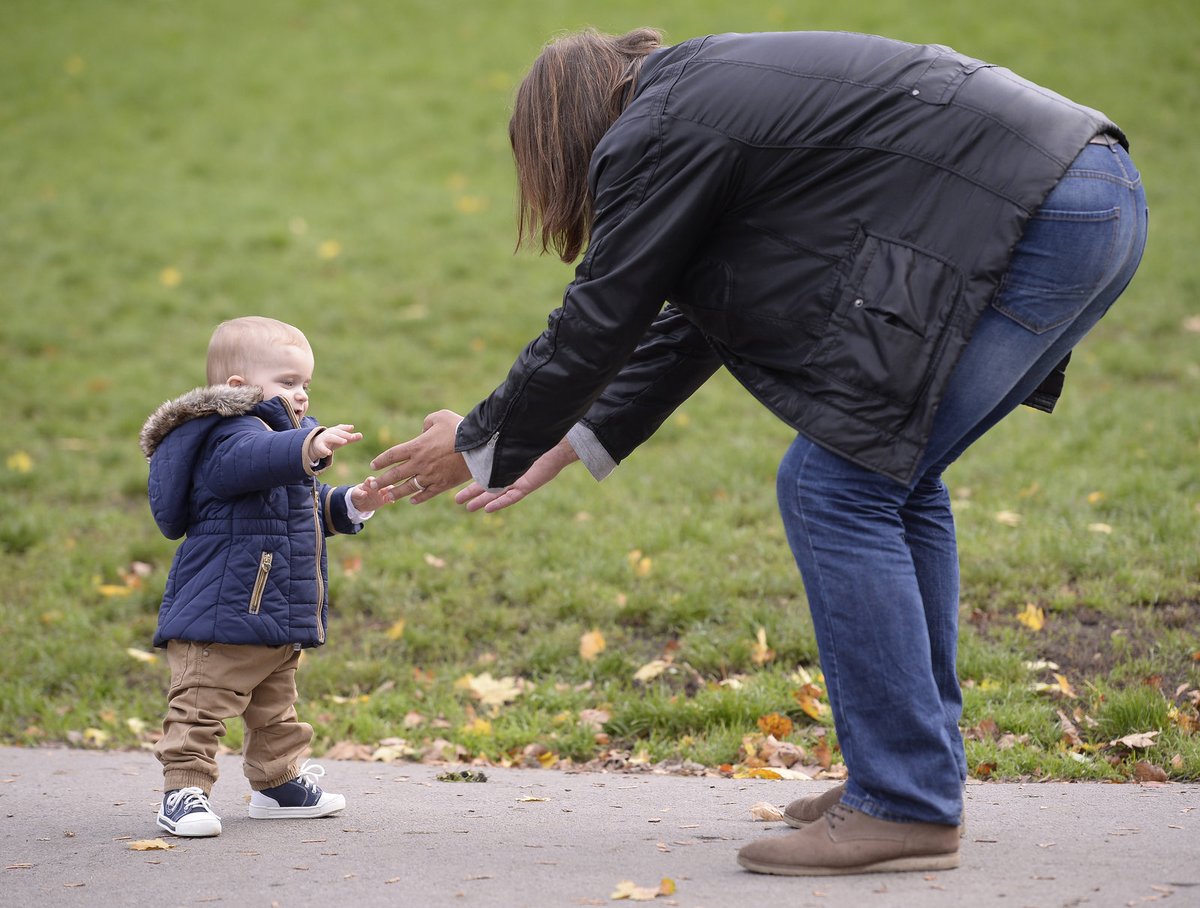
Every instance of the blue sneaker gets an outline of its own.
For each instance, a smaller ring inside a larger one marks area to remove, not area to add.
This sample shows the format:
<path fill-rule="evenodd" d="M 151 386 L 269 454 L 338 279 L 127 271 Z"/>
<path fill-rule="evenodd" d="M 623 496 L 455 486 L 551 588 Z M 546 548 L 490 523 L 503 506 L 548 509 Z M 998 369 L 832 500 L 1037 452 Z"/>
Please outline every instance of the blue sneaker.
<path fill-rule="evenodd" d="M 344 809 L 346 805 L 343 795 L 324 792 L 315 782 L 326 773 L 323 767 L 306 761 L 300 769 L 300 774 L 295 778 L 278 786 L 253 792 L 248 810 L 249 817 L 257 819 L 298 818 L 312 818 L 328 816 Z"/>
<path fill-rule="evenodd" d="M 157 826 L 174 835 L 184 837 L 207 837 L 220 835 L 222 828 L 220 818 L 213 811 L 203 790 L 197 787 L 189 787 L 166 792 L 157 818 Z"/>

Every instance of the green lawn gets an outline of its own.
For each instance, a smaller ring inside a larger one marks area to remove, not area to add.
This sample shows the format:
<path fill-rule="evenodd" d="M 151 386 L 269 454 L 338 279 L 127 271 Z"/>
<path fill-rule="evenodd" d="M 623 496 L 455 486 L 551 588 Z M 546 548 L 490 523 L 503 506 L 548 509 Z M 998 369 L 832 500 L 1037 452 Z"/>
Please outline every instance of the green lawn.
<path fill-rule="evenodd" d="M 0 461 L 0 604 L 0 743 L 144 747 L 162 717 L 166 664 L 145 659 L 173 545 L 158 534 L 148 512 L 137 430 L 156 404 L 202 383 L 206 339 L 218 320 L 251 312 L 286 319 L 306 331 L 318 355 L 313 414 L 359 425 L 368 439 L 338 456 L 337 480 L 360 479 L 374 453 L 417 432 L 424 413 L 444 406 L 464 412 L 490 391 L 557 301 L 572 271 L 555 260 L 514 254 L 513 175 L 506 134 L 511 91 L 545 38 L 589 23 L 609 32 L 656 24 L 674 41 L 710 32 L 813 28 L 859 30 L 949 44 L 1105 110 L 1128 131 L 1150 194 L 1152 241 L 1136 283 L 1076 356 L 1058 414 L 1016 413 L 951 471 L 963 556 L 962 660 L 970 765 L 979 777 L 1133 778 L 1139 760 L 1177 779 L 1200 779 L 1200 736 L 1195 735 L 1200 683 L 1200 301 L 1200 152 L 1194 134 L 1200 103 L 1200 8 L 1191 0 L 1151 0 L 1135 9 L 1111 0 L 1014 0 L 1003 7 L 890 0 L 861 5 L 703 0 L 499 3 L 98 0 L 9 0 L 0 7 L 0 351 L 5 367 L 0 403 L 9 440 Z M 446 499 L 380 513 L 360 538 L 333 541 L 331 644 L 305 660 L 301 712 L 318 728 L 317 751 L 447 753 L 503 759 L 526 752 L 581 762 L 612 756 L 751 766 L 763 716 L 785 715 L 813 765 L 833 735 L 821 695 L 805 711 L 803 666 L 821 686 L 806 602 L 775 511 L 772 476 L 791 434 L 723 374 L 708 384 L 602 486 L 577 470 L 517 508 L 492 516 L 467 515 Z M 466 690 L 468 677 L 516 678 L 496 708 Z M 607 645 L 593 661 L 580 658 L 580 637 L 598 629 Z M 633 674 L 656 658 L 672 667 L 643 684 Z M 1017 620 L 1042 610 L 1040 630 Z"/>

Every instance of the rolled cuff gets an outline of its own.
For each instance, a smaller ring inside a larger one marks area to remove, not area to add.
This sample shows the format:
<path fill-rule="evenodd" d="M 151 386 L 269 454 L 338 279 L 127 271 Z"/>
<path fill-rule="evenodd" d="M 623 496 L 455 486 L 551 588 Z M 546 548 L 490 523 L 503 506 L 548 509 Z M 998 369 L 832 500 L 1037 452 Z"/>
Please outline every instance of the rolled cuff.
<path fill-rule="evenodd" d="M 597 481 L 602 481 L 616 468 L 617 462 L 609 453 L 586 423 L 578 422 L 568 431 L 566 438 L 580 460 Z"/>

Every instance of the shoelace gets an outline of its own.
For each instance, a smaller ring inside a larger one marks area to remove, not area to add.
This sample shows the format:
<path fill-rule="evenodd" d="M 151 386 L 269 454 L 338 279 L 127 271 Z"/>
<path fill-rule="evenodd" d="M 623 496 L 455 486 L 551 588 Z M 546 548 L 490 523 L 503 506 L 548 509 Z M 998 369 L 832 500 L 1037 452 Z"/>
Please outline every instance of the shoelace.
<path fill-rule="evenodd" d="M 321 765 L 313 763 L 312 761 L 306 760 L 300 768 L 299 773 L 295 780 L 310 790 L 318 790 L 317 781 L 325 775 L 325 769 Z"/>
<path fill-rule="evenodd" d="M 853 813 L 852 809 L 840 803 L 829 806 L 825 814 L 830 827 L 834 828 L 849 817 Z"/>
<path fill-rule="evenodd" d="M 211 812 L 207 797 L 201 788 L 195 787 L 188 787 L 177 791 L 167 796 L 166 803 L 168 810 L 174 811 L 181 801 L 183 801 L 184 813 L 189 812 L 194 809 L 200 809 Z"/>

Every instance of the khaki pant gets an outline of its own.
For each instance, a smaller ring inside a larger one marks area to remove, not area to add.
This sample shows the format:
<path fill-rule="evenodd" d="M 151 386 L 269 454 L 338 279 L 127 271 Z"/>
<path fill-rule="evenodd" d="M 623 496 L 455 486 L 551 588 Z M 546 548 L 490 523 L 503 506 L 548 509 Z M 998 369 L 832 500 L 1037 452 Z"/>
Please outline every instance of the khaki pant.
<path fill-rule="evenodd" d="M 163 723 L 163 734 L 154 751 L 164 768 L 164 791 L 194 786 L 208 794 L 219 775 L 216 759 L 218 740 L 226 734 L 225 720 L 240 716 L 244 722 L 243 771 L 255 791 L 285 783 L 298 775 L 300 762 L 314 735 L 311 726 L 297 720 L 295 675 L 301 652 L 290 645 L 274 647 L 169 641 L 166 654 L 171 672 L 168 711 Z"/>

